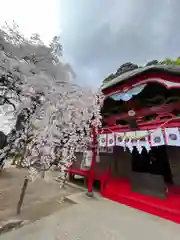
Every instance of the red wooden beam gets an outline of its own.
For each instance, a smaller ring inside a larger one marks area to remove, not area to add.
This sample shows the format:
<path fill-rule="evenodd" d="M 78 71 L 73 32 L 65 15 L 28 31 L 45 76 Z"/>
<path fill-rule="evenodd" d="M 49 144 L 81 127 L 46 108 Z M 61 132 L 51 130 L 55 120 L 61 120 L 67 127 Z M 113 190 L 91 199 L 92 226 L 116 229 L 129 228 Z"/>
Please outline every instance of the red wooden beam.
<path fill-rule="evenodd" d="M 168 113 L 173 111 L 174 110 L 180 110 L 180 102 L 176 103 L 174 103 L 166 105 L 156 106 L 158 107 L 145 108 L 137 111 L 136 114 L 136 119 L 139 116 L 146 116 L 154 114 L 163 113 Z M 124 114 L 116 115 L 104 118 L 103 121 L 108 124 L 108 126 L 116 125 L 116 121 L 119 120 L 127 120 L 132 119 L 135 117 L 131 117 L 126 113 Z"/>
<path fill-rule="evenodd" d="M 165 122 L 165 120 L 153 121 L 151 121 L 144 123 L 139 124 L 139 128 L 136 130 L 151 130 L 156 129 L 160 127 L 180 127 L 180 118 L 176 118 L 178 119 L 172 119 L 172 121 L 169 121 L 167 124 L 163 125 Z M 116 125 L 112 126 L 106 127 L 99 131 L 99 133 L 104 133 L 121 132 L 127 132 L 131 131 L 128 126 L 121 126 Z"/>

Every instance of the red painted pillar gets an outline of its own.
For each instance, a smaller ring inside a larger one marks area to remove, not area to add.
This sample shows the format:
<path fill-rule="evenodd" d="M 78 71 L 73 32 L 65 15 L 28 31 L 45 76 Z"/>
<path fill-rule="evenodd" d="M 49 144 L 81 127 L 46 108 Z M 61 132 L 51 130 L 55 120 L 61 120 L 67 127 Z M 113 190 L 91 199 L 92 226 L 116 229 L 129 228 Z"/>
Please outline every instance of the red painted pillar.
<path fill-rule="evenodd" d="M 92 161 L 90 170 L 89 174 L 88 183 L 88 191 L 87 195 L 89 196 L 93 196 L 93 189 L 94 177 L 95 173 L 94 170 L 96 160 L 96 156 L 97 152 L 96 150 L 97 136 L 95 127 L 92 127 L 92 147 L 91 145 L 92 153 Z"/>

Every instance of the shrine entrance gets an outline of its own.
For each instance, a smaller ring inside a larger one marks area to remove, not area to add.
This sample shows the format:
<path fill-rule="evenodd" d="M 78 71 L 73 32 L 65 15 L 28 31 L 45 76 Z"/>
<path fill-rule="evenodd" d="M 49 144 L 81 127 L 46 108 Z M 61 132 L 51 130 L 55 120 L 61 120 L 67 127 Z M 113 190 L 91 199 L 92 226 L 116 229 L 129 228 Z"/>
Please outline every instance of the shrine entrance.
<path fill-rule="evenodd" d="M 153 147 L 148 154 L 145 148 L 140 155 L 135 147 L 133 150 L 132 155 L 132 168 L 131 183 L 132 191 L 138 192 L 142 194 L 145 194 L 151 196 L 162 198 L 164 199 L 166 194 L 166 186 L 168 185 L 172 185 L 173 183 L 170 165 L 167 152 L 166 150 L 166 146 L 161 146 L 157 147 Z"/>

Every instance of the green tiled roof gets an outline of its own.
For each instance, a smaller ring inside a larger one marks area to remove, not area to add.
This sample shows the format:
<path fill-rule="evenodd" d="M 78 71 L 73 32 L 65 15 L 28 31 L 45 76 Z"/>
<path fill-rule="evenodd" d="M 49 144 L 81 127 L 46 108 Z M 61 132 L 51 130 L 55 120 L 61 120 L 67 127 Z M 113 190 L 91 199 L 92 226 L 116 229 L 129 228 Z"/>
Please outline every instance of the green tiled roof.
<path fill-rule="evenodd" d="M 150 66 L 142 67 L 134 70 L 123 73 L 117 77 L 102 84 L 101 89 L 102 91 L 109 88 L 116 86 L 114 85 L 119 85 L 121 82 L 126 81 L 136 76 L 141 75 L 145 73 L 151 72 L 162 73 L 168 73 L 174 75 L 180 76 L 180 66 L 170 65 L 152 65 Z"/>

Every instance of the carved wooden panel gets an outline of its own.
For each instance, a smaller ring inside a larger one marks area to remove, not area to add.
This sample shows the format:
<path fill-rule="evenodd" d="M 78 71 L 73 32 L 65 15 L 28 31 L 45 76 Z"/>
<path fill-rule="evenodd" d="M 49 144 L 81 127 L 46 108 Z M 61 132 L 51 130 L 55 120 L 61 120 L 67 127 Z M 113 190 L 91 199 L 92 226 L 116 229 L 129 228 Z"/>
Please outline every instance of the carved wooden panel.
<path fill-rule="evenodd" d="M 114 157 L 113 161 L 111 165 L 111 173 L 113 177 L 122 178 L 129 178 L 132 170 L 132 165 L 131 154 L 126 151 L 121 147 L 116 146 L 115 148 L 114 146 Z"/>
<path fill-rule="evenodd" d="M 167 146 L 167 151 L 170 165 L 173 181 L 175 185 L 180 186 L 180 147 L 171 146 Z"/>
<path fill-rule="evenodd" d="M 131 177 L 131 190 L 148 196 L 156 197 L 162 199 L 166 199 L 166 188 L 163 177 L 162 175 L 157 175 L 146 173 L 132 172 Z"/>

